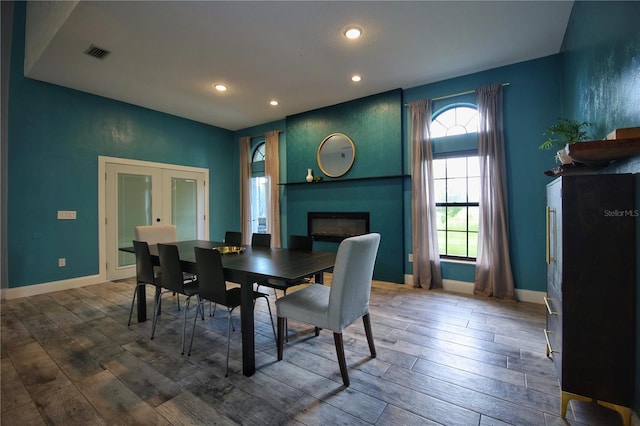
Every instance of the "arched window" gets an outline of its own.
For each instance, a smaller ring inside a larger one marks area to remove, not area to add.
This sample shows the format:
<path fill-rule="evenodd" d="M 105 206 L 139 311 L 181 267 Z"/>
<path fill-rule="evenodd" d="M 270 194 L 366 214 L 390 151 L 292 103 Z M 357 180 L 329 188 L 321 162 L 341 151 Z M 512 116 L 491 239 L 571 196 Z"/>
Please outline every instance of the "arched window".
<path fill-rule="evenodd" d="M 255 149 L 253 153 L 252 159 L 252 163 L 261 162 L 265 160 L 265 142 L 261 142 Z"/>
<path fill-rule="evenodd" d="M 461 152 L 453 147 L 449 150 L 447 145 L 455 145 L 454 138 L 447 142 L 447 137 L 477 133 L 478 129 L 478 114 L 475 106 L 466 104 L 457 104 L 435 112 L 431 125 L 431 138 L 439 138 L 443 151 L 433 160 L 434 182 L 439 250 L 441 257 L 474 261 L 477 255 L 479 215 L 479 157 L 466 149 Z"/>
<path fill-rule="evenodd" d="M 252 167 L 251 192 L 251 210 L 252 232 L 257 233 L 264 233 L 268 232 L 267 227 L 267 216 L 268 212 L 266 203 L 267 179 L 264 174 L 265 168 L 265 151 L 266 145 L 264 141 L 259 143 L 253 151 L 251 169 Z"/>
<path fill-rule="evenodd" d="M 432 119 L 431 128 L 431 137 L 435 138 L 456 135 L 471 133 L 477 133 L 478 125 L 478 114 L 476 108 L 470 105 L 456 105 L 437 112 Z"/>

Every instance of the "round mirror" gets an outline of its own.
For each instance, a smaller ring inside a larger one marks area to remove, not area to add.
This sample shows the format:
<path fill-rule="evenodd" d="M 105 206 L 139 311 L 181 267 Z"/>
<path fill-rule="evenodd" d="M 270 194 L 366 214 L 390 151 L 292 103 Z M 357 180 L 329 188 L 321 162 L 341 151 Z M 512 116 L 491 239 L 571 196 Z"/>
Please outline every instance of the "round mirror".
<path fill-rule="evenodd" d="M 352 140 L 342 133 L 333 133 L 325 138 L 321 143 L 318 149 L 317 156 L 318 165 L 323 173 L 330 177 L 340 177 L 349 171 L 355 159 L 355 146 Z"/>

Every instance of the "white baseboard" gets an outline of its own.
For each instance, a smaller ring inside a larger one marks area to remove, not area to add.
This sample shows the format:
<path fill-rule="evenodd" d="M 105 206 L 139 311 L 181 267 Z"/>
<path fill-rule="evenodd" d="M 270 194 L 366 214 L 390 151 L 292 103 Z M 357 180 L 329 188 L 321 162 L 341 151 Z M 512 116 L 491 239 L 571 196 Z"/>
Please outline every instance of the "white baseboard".
<path fill-rule="evenodd" d="M 447 279 L 443 279 L 443 289 L 450 292 L 473 295 L 474 283 Z M 544 303 L 543 297 L 546 296 L 546 292 L 535 291 L 515 288 L 515 291 L 517 300 L 521 302 L 526 302 L 540 304 Z M 405 275 L 405 284 L 413 285 L 413 276 L 409 274 L 410 275 Z"/>
<path fill-rule="evenodd" d="M 76 278 L 32 285 L 5 289 L 2 289 L 0 297 L 8 300 L 22 297 L 26 297 L 58 291 L 82 287 L 85 286 L 105 282 L 104 276 L 96 275 L 89 276 L 81 277 Z"/>

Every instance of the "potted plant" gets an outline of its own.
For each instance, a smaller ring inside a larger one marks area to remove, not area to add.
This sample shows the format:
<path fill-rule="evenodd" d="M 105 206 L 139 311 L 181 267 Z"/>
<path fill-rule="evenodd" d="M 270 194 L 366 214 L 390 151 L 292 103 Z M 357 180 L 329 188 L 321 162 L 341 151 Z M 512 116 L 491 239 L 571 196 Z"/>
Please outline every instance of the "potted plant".
<path fill-rule="evenodd" d="M 554 148 L 558 149 L 556 157 L 562 164 L 569 164 L 574 161 L 567 155 L 565 147 L 569 144 L 584 141 L 589 138 L 585 129 L 592 124 L 586 121 L 582 122 L 571 119 L 560 118 L 557 122 L 548 128 L 543 134 L 547 139 L 538 148 L 542 150 L 546 150 Z"/>

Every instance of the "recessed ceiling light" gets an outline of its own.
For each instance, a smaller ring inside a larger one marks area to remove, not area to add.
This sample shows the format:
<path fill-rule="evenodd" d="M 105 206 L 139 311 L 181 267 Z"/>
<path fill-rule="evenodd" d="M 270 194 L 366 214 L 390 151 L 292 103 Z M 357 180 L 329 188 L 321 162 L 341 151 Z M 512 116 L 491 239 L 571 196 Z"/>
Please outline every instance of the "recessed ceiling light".
<path fill-rule="evenodd" d="M 223 84 L 214 84 L 213 88 L 214 87 L 217 90 L 222 92 L 227 90 L 227 86 Z"/>
<path fill-rule="evenodd" d="M 356 39 L 360 37 L 361 36 L 363 31 L 362 28 L 355 26 L 350 26 L 345 29 L 343 35 L 349 39 Z"/>
<path fill-rule="evenodd" d="M 351 80 L 354 82 L 358 82 L 362 80 L 360 79 L 362 79 L 360 75 L 353 75 L 351 78 Z"/>
<path fill-rule="evenodd" d="M 277 100 L 271 100 L 270 103 L 270 105 L 275 106 L 277 106 L 279 104 Z"/>

